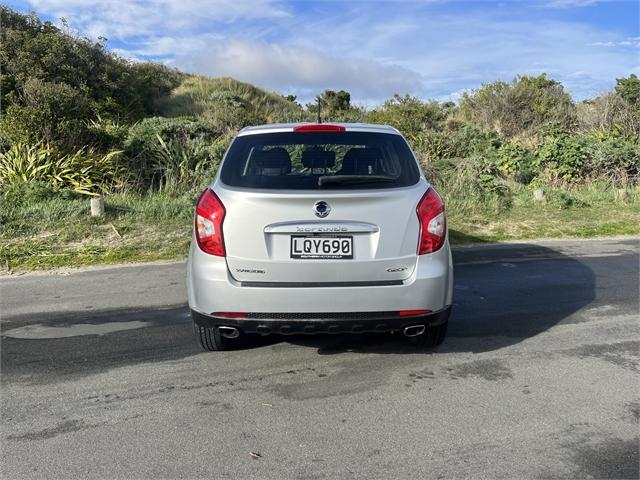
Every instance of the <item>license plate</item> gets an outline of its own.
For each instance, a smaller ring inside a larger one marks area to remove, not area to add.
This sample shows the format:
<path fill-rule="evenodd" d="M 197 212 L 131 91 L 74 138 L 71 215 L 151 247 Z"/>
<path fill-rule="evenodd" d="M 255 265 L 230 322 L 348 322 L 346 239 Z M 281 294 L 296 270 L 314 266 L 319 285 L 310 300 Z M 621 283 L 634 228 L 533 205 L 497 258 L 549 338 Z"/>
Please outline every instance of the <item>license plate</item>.
<path fill-rule="evenodd" d="M 291 236 L 291 258 L 306 259 L 353 259 L 353 237 L 349 236 Z"/>

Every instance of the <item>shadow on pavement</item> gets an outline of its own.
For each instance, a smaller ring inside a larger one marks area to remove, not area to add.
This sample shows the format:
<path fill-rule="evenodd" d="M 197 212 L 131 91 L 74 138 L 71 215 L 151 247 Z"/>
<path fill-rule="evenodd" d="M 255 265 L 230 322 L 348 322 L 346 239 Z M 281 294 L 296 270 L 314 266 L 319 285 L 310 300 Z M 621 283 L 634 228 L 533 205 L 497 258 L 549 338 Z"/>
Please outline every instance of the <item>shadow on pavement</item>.
<path fill-rule="evenodd" d="M 153 309 L 128 309 L 93 311 L 54 312 L 14 317 L 7 321 L 3 320 L 1 359 L 1 370 L 3 381 L 9 377 L 21 376 L 24 380 L 44 383 L 56 381 L 55 375 L 82 376 L 136 363 L 174 360 L 200 353 L 194 341 L 189 311 L 186 305 Z"/>
<path fill-rule="evenodd" d="M 442 345 L 435 350 L 421 350 L 426 353 L 437 351 L 444 352 L 467 351 L 478 352 L 495 350 L 514 344 L 545 331 L 591 303 L 595 297 L 595 278 L 593 272 L 586 264 L 546 247 L 526 244 L 504 245 L 456 249 L 453 254 L 455 278 L 454 304 L 447 337 Z M 288 341 L 317 348 L 319 354 L 329 354 L 347 351 L 385 353 L 414 353 L 422 351 L 408 344 L 401 335 L 333 336 L 293 338 Z"/>
<path fill-rule="evenodd" d="M 408 344 L 403 336 L 385 334 L 250 337 L 242 344 L 243 349 L 249 350 L 284 342 L 317 349 L 319 354 L 335 354 L 345 352 L 412 354 L 461 351 L 484 352 L 506 347 L 536 335 L 563 321 L 595 300 L 595 280 L 593 272 L 586 264 L 551 249 L 537 245 L 515 244 L 468 248 L 460 247 L 454 252 L 455 274 L 454 308 L 450 321 L 448 336 L 443 344 L 435 350 L 420 349 Z M 134 363 L 175 360 L 201 353 L 195 342 L 187 305 L 150 309 L 129 309 L 102 311 L 49 312 L 3 320 L 1 363 L 2 378 L 19 375 L 45 381 L 48 374 L 84 375 Z M 15 329 L 26 329 L 21 339 Z M 74 326 L 84 329 L 74 333 Z M 89 328 L 96 325 L 95 333 Z"/>

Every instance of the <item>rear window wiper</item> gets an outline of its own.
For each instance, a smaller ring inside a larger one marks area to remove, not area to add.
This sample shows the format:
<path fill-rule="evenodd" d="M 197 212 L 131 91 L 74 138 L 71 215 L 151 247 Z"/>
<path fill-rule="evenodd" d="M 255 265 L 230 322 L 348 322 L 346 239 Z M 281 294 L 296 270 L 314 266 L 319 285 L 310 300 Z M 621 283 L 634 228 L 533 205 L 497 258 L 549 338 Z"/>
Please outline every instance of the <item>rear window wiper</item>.
<path fill-rule="evenodd" d="M 326 175 L 318 178 L 318 186 L 321 187 L 327 184 L 350 184 L 373 183 L 396 182 L 397 177 L 377 175 Z"/>

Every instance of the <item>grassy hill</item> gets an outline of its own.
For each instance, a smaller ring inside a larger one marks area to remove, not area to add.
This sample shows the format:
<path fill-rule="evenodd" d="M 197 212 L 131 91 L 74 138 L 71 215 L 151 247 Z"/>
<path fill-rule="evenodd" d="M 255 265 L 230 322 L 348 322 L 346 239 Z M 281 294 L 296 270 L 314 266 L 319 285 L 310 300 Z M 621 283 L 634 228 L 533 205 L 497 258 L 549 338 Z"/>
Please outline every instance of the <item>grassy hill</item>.
<path fill-rule="evenodd" d="M 217 123 L 223 122 L 225 118 L 243 115 L 265 123 L 292 121 L 300 120 L 303 114 L 303 110 L 299 105 L 283 96 L 276 93 L 267 91 L 254 85 L 231 78 L 212 78 L 201 76 L 189 76 L 167 97 L 160 99 L 157 104 L 158 110 L 162 115 L 170 117 L 181 116 L 196 116 L 210 119 Z"/>

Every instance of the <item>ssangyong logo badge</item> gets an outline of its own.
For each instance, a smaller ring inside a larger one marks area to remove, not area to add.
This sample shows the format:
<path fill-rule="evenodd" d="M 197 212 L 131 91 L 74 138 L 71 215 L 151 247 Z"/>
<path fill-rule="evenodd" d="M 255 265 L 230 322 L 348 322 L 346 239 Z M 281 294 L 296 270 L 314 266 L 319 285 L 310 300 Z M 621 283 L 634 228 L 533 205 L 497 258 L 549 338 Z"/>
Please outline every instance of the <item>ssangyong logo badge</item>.
<path fill-rule="evenodd" d="M 320 218 L 324 218 L 328 216 L 331 210 L 330 206 L 324 201 L 319 201 L 314 204 L 313 209 L 315 213 L 316 216 Z"/>

